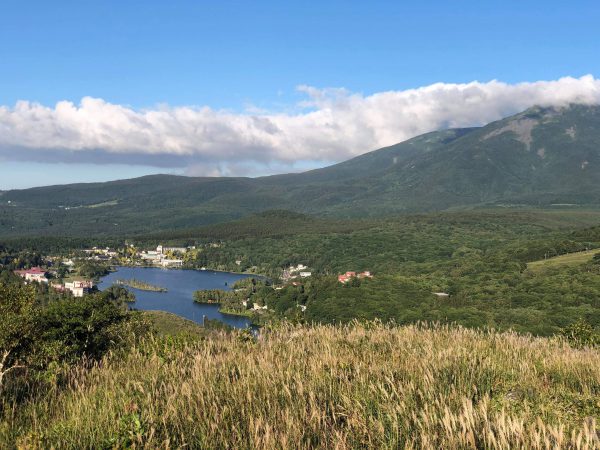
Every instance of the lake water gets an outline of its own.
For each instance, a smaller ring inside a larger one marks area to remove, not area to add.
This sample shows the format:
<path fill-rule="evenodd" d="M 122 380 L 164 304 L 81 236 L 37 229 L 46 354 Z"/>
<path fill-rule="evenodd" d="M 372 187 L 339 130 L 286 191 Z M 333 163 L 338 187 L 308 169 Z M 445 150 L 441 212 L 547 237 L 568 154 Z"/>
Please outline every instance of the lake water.
<path fill-rule="evenodd" d="M 114 284 L 120 279 L 134 279 L 158 286 L 167 288 L 168 292 L 158 292 L 146 291 L 127 287 L 136 295 L 136 302 L 131 304 L 132 308 L 143 310 L 160 310 L 170 312 L 196 322 L 202 323 L 203 316 L 221 321 L 233 327 L 244 328 L 250 326 L 250 320 L 245 317 L 223 314 L 219 310 L 219 305 L 195 303 L 193 299 L 193 291 L 215 289 L 230 290 L 232 285 L 239 280 L 251 276 L 224 272 L 189 270 L 172 270 L 156 268 L 118 267 L 116 271 L 102 278 L 98 285 L 99 290 L 107 288 Z"/>

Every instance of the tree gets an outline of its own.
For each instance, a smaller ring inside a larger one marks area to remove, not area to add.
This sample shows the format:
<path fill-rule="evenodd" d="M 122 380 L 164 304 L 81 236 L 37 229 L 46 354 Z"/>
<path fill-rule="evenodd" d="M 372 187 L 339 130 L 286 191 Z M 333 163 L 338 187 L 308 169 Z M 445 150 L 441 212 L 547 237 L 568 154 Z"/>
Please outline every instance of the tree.
<path fill-rule="evenodd" d="M 136 301 L 136 298 L 134 293 L 123 287 L 118 285 L 113 285 L 99 293 L 99 295 L 105 300 L 117 303 L 123 302 L 128 303 L 132 303 Z"/>
<path fill-rule="evenodd" d="M 30 351 L 35 332 L 35 290 L 31 287 L 23 287 L 16 284 L 0 284 L 0 391 L 4 384 L 4 379 L 7 374 L 15 369 L 25 367 L 26 363 L 26 358 Z"/>
<path fill-rule="evenodd" d="M 97 264 L 87 261 L 81 265 L 78 269 L 79 275 L 83 277 L 92 279 L 99 278 L 108 274 L 109 272 L 107 266 L 102 264 Z"/>
<path fill-rule="evenodd" d="M 119 328 L 128 318 L 127 312 L 120 302 L 114 302 L 106 299 L 99 295 L 89 295 L 82 298 L 66 298 L 51 302 L 39 312 L 35 322 L 40 334 L 41 344 L 54 350 L 52 359 L 70 363 L 75 362 L 83 356 L 94 359 L 100 358 L 114 343 L 122 338 Z"/>

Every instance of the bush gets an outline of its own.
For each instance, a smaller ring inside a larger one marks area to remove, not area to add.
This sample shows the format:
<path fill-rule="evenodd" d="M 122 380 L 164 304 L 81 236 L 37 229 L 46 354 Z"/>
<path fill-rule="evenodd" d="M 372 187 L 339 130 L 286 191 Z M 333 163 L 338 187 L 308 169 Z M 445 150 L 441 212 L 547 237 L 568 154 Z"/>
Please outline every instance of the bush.
<path fill-rule="evenodd" d="M 53 350 L 53 355 L 48 355 L 51 359 L 72 363 L 84 356 L 94 359 L 100 358 L 120 338 L 114 328 L 127 320 L 127 311 L 117 303 L 106 300 L 100 296 L 91 295 L 80 298 L 66 298 L 51 303 L 40 311 L 36 323 L 39 333 L 40 345 L 50 346 Z"/>
<path fill-rule="evenodd" d="M 4 375 L 16 373 L 30 375 L 26 381 L 30 381 L 50 367 L 54 368 L 73 364 L 84 358 L 91 360 L 98 360 L 109 350 L 130 337 L 134 328 L 130 322 L 131 316 L 123 305 L 122 300 L 114 301 L 101 294 L 90 295 L 82 298 L 65 297 L 37 303 L 35 287 L 0 283 L 0 390 L 7 381 Z M 135 328 L 136 334 L 144 334 L 144 326 Z"/>
<path fill-rule="evenodd" d="M 562 335 L 566 337 L 573 345 L 580 347 L 586 347 L 584 346 L 592 347 L 600 345 L 600 330 L 594 327 L 584 319 L 579 319 L 579 320 L 566 327 L 562 331 Z"/>

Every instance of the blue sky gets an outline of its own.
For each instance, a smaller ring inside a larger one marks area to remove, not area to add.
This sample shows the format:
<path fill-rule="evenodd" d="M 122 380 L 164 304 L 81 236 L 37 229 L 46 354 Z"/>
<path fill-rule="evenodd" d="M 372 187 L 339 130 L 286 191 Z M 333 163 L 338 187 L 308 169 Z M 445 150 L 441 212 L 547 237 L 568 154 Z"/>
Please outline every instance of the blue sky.
<path fill-rule="evenodd" d="M 243 116 L 302 116 L 302 123 L 313 131 L 319 123 L 305 121 L 306 114 L 339 106 L 340 97 L 368 99 L 380 92 L 402 92 L 438 83 L 451 84 L 496 80 L 511 84 L 600 74 L 600 7 L 597 2 L 517 1 L 360 2 L 356 1 L 283 2 L 267 1 L 240 2 L 164 1 L 3 1 L 0 6 L 0 106 L 14 112 L 16 101 L 29 101 L 54 110 L 57 102 L 71 101 L 77 108 L 86 96 L 135 112 L 190 107 Z M 0 130 L 10 125 L 11 142 L 0 142 L 0 189 L 61 182 L 110 179 L 156 172 L 231 175 L 249 175 L 291 170 L 330 163 L 374 148 L 390 139 L 407 137 L 406 132 L 373 128 L 371 139 L 355 140 L 359 149 L 337 139 L 329 129 L 313 137 L 292 153 L 284 153 L 294 135 L 272 142 L 259 137 L 238 143 L 238 138 L 201 137 L 208 142 L 196 150 L 187 140 L 162 153 L 158 144 L 135 143 L 130 155 L 126 143 L 106 141 L 112 137 L 85 136 L 73 147 L 61 141 L 44 148 L 49 135 L 29 139 L 17 133 L 34 132 L 40 113 L 33 111 L 17 126 L 15 116 L 0 118 Z M 449 118 L 410 128 L 421 131 L 447 123 Z M 218 116 L 221 129 L 240 117 Z M 184 112 L 169 116 L 168 123 L 181 122 Z M 78 119 L 76 135 L 90 129 Z M 63 115 L 46 128 L 62 128 Z M 86 116 L 105 113 L 104 107 L 86 111 Z M 164 126 L 151 121 L 156 133 L 164 132 Z M 271 121 L 286 134 L 285 126 L 276 118 Z M 319 92 L 299 90 L 297 86 L 310 86 Z M 489 116 L 512 110 L 504 106 Z M 110 153 L 110 158 L 97 158 L 98 152 Z M 110 134 L 116 125 L 101 125 Z M 343 92 L 321 90 L 328 88 L 345 88 Z M 247 123 L 235 127 L 239 135 Z M 369 130 L 354 133 L 364 137 Z"/>

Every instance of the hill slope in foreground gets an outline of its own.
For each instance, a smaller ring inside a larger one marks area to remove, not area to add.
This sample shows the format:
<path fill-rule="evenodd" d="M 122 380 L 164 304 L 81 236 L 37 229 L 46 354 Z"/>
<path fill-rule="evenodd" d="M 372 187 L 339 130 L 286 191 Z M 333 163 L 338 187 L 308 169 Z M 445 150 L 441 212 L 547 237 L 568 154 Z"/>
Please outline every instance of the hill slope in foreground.
<path fill-rule="evenodd" d="M 176 345 L 155 341 L 133 349 L 124 356 L 111 356 L 92 371 L 75 372 L 68 390 L 49 390 L 36 402 L 8 412 L 0 436 L 7 449 L 15 444 L 59 448 L 135 447 L 140 448 L 417 448 L 570 448 L 587 449 L 598 448 L 598 421 L 600 417 L 600 351 L 592 349 L 575 349 L 558 340 L 440 327 L 395 327 L 373 324 L 344 326 L 290 327 L 265 332 L 256 340 L 243 333 L 220 334 L 213 338 Z"/>
<path fill-rule="evenodd" d="M 378 216 L 404 212 L 421 212 L 470 207 L 514 204 L 541 207 L 564 205 L 600 206 L 600 106 L 574 105 L 558 109 L 537 107 L 479 128 L 453 129 L 425 134 L 396 145 L 369 153 L 339 164 L 305 173 L 256 178 L 195 178 L 161 175 L 104 183 L 79 184 L 0 192 L 0 235 L 19 234 L 131 234 L 204 225 L 238 218 L 251 213 L 272 209 L 285 209 L 308 213 L 341 217 Z"/>

